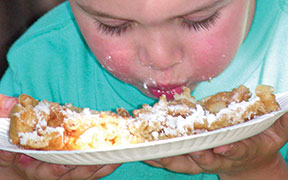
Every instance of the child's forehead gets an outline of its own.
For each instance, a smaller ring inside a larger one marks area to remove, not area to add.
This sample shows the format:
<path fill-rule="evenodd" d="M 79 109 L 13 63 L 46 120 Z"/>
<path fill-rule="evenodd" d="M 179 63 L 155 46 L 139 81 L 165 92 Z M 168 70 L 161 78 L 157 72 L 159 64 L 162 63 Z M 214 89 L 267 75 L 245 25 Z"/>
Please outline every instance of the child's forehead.
<path fill-rule="evenodd" d="M 156 15 L 160 16 L 163 14 L 169 14 L 172 16 L 178 16 L 188 14 L 195 12 L 196 13 L 202 11 L 207 11 L 211 9 L 226 5 L 233 0 L 173 0 L 70 0 L 76 2 L 79 6 L 83 7 L 83 9 L 91 11 L 96 11 L 126 16 L 134 16 L 135 18 L 135 13 L 139 14 L 148 15 Z"/>
<path fill-rule="evenodd" d="M 233 0 L 179 0 L 181 1 L 175 0 L 70 0 L 72 1 L 76 1 L 79 5 L 95 9 L 112 10 L 118 10 L 124 12 L 138 11 L 145 12 L 153 12 L 166 9 L 168 10 L 181 11 L 179 10 L 186 11 L 200 11 L 219 6 L 219 5 L 228 4 L 228 3 Z M 169 12 L 172 13 L 174 12 Z"/>

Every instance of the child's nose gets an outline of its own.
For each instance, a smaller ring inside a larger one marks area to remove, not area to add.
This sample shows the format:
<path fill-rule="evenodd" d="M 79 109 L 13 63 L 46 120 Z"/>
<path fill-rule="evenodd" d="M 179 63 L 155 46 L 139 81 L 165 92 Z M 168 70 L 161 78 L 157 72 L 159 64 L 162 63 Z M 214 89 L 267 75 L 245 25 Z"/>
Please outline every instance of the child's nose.
<path fill-rule="evenodd" d="M 184 61 L 184 51 L 182 47 L 181 48 L 181 44 L 174 40 L 169 40 L 164 38 L 164 37 L 161 37 L 157 38 L 149 39 L 152 41 L 145 43 L 145 42 L 139 47 L 138 52 L 138 57 L 141 64 L 155 70 L 166 70 L 180 64 Z"/>

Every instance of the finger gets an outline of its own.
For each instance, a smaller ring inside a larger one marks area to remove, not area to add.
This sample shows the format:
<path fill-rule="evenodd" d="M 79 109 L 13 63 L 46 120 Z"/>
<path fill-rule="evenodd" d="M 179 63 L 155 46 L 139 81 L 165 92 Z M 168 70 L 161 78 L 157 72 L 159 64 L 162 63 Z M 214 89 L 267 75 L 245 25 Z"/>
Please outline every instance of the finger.
<path fill-rule="evenodd" d="M 37 161 L 30 157 L 26 155 L 22 154 L 21 154 L 19 158 L 15 163 L 13 166 L 13 167 L 18 174 L 25 179 L 35 179 L 33 174 L 35 170 L 35 165 L 36 167 L 39 163 L 40 165 L 40 161 Z"/>
<path fill-rule="evenodd" d="M 115 164 L 111 165 L 106 165 L 104 166 L 96 172 L 95 171 L 94 175 L 89 178 L 88 179 L 88 180 L 92 179 L 91 180 L 99 179 L 107 176 L 115 171 L 120 165 L 121 164 Z"/>
<path fill-rule="evenodd" d="M 58 179 L 70 170 L 69 166 L 53 164 L 43 162 L 35 159 L 26 155 L 21 155 L 20 159 L 19 157 L 18 163 L 15 166 L 20 174 L 27 179 L 32 180 L 51 180 Z"/>
<path fill-rule="evenodd" d="M 63 176 L 62 175 L 61 180 L 72 180 L 88 179 L 86 180 L 93 179 L 98 179 L 106 176 L 112 173 L 117 168 L 121 165 L 120 164 L 117 164 L 113 165 L 101 165 L 79 166 L 76 168 L 70 171 Z"/>
<path fill-rule="evenodd" d="M 277 145 L 278 144 L 280 148 L 287 142 L 288 138 L 288 131 L 286 130 L 288 127 L 288 113 L 287 113 L 280 118 L 269 128 L 265 131 L 264 130 L 264 134 L 269 135 L 267 136 L 272 137 L 273 141 L 275 141 Z"/>
<path fill-rule="evenodd" d="M 94 175 L 94 173 L 103 167 L 103 165 L 93 165 L 88 166 L 89 165 L 85 166 L 78 166 L 74 169 L 68 172 L 61 177 L 61 180 L 74 180 L 87 179 Z"/>
<path fill-rule="evenodd" d="M 215 147 L 213 150 L 214 153 L 218 154 L 223 155 L 229 151 L 234 145 L 235 144 L 225 144 L 227 145 L 218 146 L 220 147 Z"/>
<path fill-rule="evenodd" d="M 152 160 L 148 160 L 144 161 L 145 163 L 155 167 L 161 168 L 165 168 L 164 167 L 160 162 L 161 159 L 156 159 Z"/>
<path fill-rule="evenodd" d="M 218 147 L 214 148 L 213 151 L 213 152 L 222 156 L 230 160 L 245 160 L 249 158 L 251 159 L 252 158 L 256 155 L 257 149 L 257 144 L 251 139 L 247 139 L 242 141 L 241 141 L 231 144 Z"/>
<path fill-rule="evenodd" d="M 163 168 L 176 172 L 182 173 L 197 174 L 198 174 L 204 171 L 194 162 L 190 155 L 186 154 L 184 155 L 183 155 L 171 157 L 159 159 L 155 161 L 156 160 L 149 160 L 148 163 L 154 166 Z M 146 164 L 146 161 L 145 162 Z M 152 162 L 153 161 L 155 162 Z"/>
<path fill-rule="evenodd" d="M 37 166 L 35 176 L 34 174 L 35 179 L 40 180 L 44 180 L 42 179 L 48 180 L 52 180 L 59 179 L 63 176 L 71 171 L 73 170 L 71 169 L 75 169 L 75 166 L 69 165 L 64 165 L 56 164 L 44 163 L 45 162 L 41 163 Z"/>
<path fill-rule="evenodd" d="M 197 163 L 199 167 L 206 171 L 213 172 L 220 169 L 221 168 L 225 168 L 226 170 L 226 166 L 230 165 L 226 162 L 225 164 L 224 158 L 219 155 L 214 153 L 213 150 L 202 150 L 204 151 L 200 151 L 191 153 L 190 154 L 193 160 Z"/>
<path fill-rule="evenodd" d="M 6 166 L 4 167 L 11 166 L 14 162 L 14 161 L 16 158 L 16 153 L 9 152 L 5 151 L 0 151 L 0 166 Z"/>
<path fill-rule="evenodd" d="M 7 96 L 0 94 L 0 117 L 9 117 L 10 113 L 12 109 L 17 103 L 18 102 L 17 98 Z"/>
<path fill-rule="evenodd" d="M 280 119 L 280 124 L 282 128 L 287 129 L 288 125 L 288 113 L 284 114 Z"/>

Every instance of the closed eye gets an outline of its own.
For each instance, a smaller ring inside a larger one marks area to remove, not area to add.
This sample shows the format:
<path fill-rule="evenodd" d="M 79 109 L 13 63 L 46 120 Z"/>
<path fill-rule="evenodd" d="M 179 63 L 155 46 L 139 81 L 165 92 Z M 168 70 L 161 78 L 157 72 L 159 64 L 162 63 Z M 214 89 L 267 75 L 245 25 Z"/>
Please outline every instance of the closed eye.
<path fill-rule="evenodd" d="M 216 12 L 216 13 L 209 17 L 209 18 L 199 21 L 194 21 L 184 18 L 181 19 L 181 23 L 183 27 L 188 28 L 190 31 L 191 29 L 195 31 L 205 30 L 209 30 L 216 22 L 219 17 L 219 12 Z"/>
<path fill-rule="evenodd" d="M 216 12 L 216 13 L 209 17 L 209 18 L 199 21 L 193 21 L 186 18 L 181 18 L 181 25 L 184 27 L 189 29 L 190 30 L 198 31 L 203 30 L 209 30 L 216 22 L 219 17 L 219 12 Z M 98 30 L 103 33 L 108 35 L 113 36 L 115 35 L 120 36 L 126 32 L 129 28 L 132 28 L 133 23 L 129 21 L 124 23 L 120 25 L 113 26 L 111 25 L 105 24 L 99 21 L 96 21 L 97 26 Z"/>
<path fill-rule="evenodd" d="M 132 24 L 131 22 L 127 22 L 123 24 L 115 26 L 108 25 L 100 22 L 98 21 L 96 21 L 96 22 L 98 26 L 99 31 L 105 33 L 103 34 L 111 35 L 111 36 L 115 35 L 119 36 L 126 32 L 130 27 L 131 29 Z"/>

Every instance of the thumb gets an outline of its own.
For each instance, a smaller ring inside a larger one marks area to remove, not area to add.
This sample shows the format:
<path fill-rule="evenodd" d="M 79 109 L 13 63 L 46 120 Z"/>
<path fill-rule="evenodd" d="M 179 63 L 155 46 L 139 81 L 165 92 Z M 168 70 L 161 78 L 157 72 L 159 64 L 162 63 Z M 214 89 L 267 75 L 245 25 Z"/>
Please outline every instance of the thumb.
<path fill-rule="evenodd" d="M 279 135 L 286 138 L 287 141 L 288 139 L 288 113 L 285 114 L 278 120 L 279 121 L 275 123 L 276 125 L 274 126 L 277 126 L 278 131 L 279 129 L 278 133 L 284 133 Z"/>
<path fill-rule="evenodd" d="M 2 94 L 0 94 L 0 118 L 5 118 L 9 117 L 10 113 L 12 109 L 17 103 L 18 102 L 17 98 L 13 97 L 6 96 Z"/>
<path fill-rule="evenodd" d="M 265 135 L 272 138 L 275 143 L 276 141 L 278 145 L 281 145 L 281 148 L 288 140 L 288 113 L 286 113 L 280 118 L 269 128 L 263 132 Z"/>
<path fill-rule="evenodd" d="M 0 166 L 2 166 L 6 167 L 11 166 L 14 161 L 15 161 L 17 154 L 12 152 L 4 151 L 0 150 Z"/>

